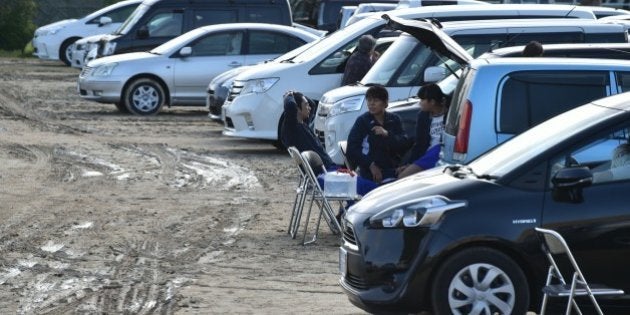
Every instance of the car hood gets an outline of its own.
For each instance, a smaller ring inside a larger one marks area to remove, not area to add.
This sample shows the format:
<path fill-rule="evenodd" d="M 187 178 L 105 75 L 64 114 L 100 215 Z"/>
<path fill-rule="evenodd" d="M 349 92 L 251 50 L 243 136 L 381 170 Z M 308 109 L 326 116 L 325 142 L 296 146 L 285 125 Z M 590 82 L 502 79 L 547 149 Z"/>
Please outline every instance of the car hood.
<path fill-rule="evenodd" d="M 357 203 L 350 208 L 348 212 L 353 212 L 367 214 L 375 214 L 390 207 L 408 202 L 422 196 L 429 196 L 439 189 L 440 185 L 458 181 L 460 180 L 442 172 L 443 168 L 437 167 L 432 169 L 419 173 L 380 187 L 372 191 L 366 195 Z"/>
<path fill-rule="evenodd" d="M 127 53 L 99 58 L 89 62 L 89 67 L 94 67 L 99 66 L 104 64 L 118 62 L 116 63 L 146 60 L 153 58 L 157 58 L 161 55 L 157 55 L 146 52 L 135 52 L 133 53 Z"/>
<path fill-rule="evenodd" d="M 76 21 L 78 20 L 76 19 L 66 19 L 42 26 L 38 28 L 37 28 L 36 32 L 47 31 L 47 30 L 56 29 L 62 27 L 63 27 Z"/>
<path fill-rule="evenodd" d="M 449 36 L 440 29 L 440 27 L 430 22 L 419 20 L 410 20 L 394 17 L 385 14 L 381 16 L 391 28 L 405 32 L 411 35 L 438 54 L 454 61 L 463 66 L 467 65 L 470 60 L 474 59 L 466 50 L 457 43 Z"/>
<path fill-rule="evenodd" d="M 273 62 L 263 64 L 257 64 L 252 66 L 236 76 L 233 80 L 247 80 L 267 78 L 274 77 L 283 77 L 283 74 L 281 72 L 295 67 L 298 64 L 291 63 Z"/>
<path fill-rule="evenodd" d="M 336 88 L 325 93 L 320 101 L 320 102 L 325 103 L 333 103 L 345 98 L 357 96 L 361 95 L 365 95 L 365 93 L 369 87 L 367 86 L 345 86 Z"/>
<path fill-rule="evenodd" d="M 97 42 L 106 34 L 97 34 L 99 35 L 94 35 L 86 37 L 83 38 L 76 41 L 75 43 L 78 44 L 84 44 Z"/>
<path fill-rule="evenodd" d="M 215 89 L 220 85 L 229 80 L 230 80 L 234 79 L 237 75 L 253 67 L 254 66 L 250 66 L 247 65 L 243 66 L 228 70 L 218 75 L 209 83 L 208 88 L 211 89 Z"/>

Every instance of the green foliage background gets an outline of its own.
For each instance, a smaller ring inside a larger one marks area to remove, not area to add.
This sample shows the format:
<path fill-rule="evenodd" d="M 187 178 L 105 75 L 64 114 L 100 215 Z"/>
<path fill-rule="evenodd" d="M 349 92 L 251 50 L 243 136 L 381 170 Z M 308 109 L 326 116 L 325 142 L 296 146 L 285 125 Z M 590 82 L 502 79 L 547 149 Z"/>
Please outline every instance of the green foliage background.
<path fill-rule="evenodd" d="M 36 13 L 36 5 L 34 0 L 2 0 L 0 3 L 0 50 L 23 50 L 26 44 L 31 40 L 34 31 L 36 27 L 32 21 Z"/>

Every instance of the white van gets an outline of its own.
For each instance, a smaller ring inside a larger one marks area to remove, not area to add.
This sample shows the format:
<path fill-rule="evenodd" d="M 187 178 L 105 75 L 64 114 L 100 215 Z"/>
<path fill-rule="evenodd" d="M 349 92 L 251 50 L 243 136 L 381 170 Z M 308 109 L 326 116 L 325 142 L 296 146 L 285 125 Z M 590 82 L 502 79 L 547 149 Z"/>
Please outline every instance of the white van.
<path fill-rule="evenodd" d="M 235 80 L 227 102 L 223 105 L 223 114 L 225 125 L 223 134 L 229 136 L 262 139 L 277 140 L 283 109 L 283 94 L 289 90 L 297 90 L 314 100 L 319 100 L 324 92 L 339 86 L 347 58 L 356 45 L 359 37 L 365 34 L 370 34 L 380 37 L 379 32 L 385 27 L 385 21 L 379 17 L 373 16 L 358 22 L 330 35 L 288 62 L 257 65 L 238 75 Z M 595 18 L 591 11 L 572 6 L 550 5 L 543 6 L 511 5 L 473 5 L 435 6 L 389 11 L 392 15 L 409 19 L 438 18 L 443 21 L 478 19 L 496 19 L 509 17 L 520 18 L 547 17 Z"/>
<path fill-rule="evenodd" d="M 36 29 L 32 43 L 34 50 L 34 55 L 41 59 L 54 60 L 60 60 L 70 66 L 71 56 L 71 45 L 77 40 L 87 36 L 112 33 L 120 26 L 143 0 L 126 0 L 111 5 L 94 12 L 80 19 L 70 19 L 60 21 L 40 27 Z"/>
<path fill-rule="evenodd" d="M 385 52 L 357 86 L 346 86 L 334 89 L 325 93 L 320 101 L 315 118 L 315 132 L 325 145 L 329 155 L 337 163 L 343 163 L 343 157 L 337 145 L 339 141 L 346 140 L 353 123 L 359 115 L 367 111 L 364 95 L 369 85 L 379 84 L 387 87 L 391 103 L 415 97 L 419 87 L 426 83 L 442 79 L 447 72 L 458 70 L 460 66 L 454 62 L 444 62 L 426 46 L 412 36 L 402 34 L 392 46 L 392 49 Z M 545 43 L 604 43 L 627 42 L 628 24 L 593 20 L 583 20 L 578 23 L 568 19 L 521 20 L 497 20 L 446 22 L 442 24 L 442 31 L 450 36 L 472 56 L 477 57 L 490 50 L 501 47 L 525 45 L 533 39 Z"/>

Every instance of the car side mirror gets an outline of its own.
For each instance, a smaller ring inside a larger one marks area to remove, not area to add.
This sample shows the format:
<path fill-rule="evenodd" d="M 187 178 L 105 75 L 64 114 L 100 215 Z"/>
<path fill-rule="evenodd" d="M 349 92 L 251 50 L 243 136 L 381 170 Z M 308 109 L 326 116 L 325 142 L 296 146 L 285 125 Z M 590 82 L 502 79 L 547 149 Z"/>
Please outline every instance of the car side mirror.
<path fill-rule="evenodd" d="M 112 19 L 111 18 L 106 16 L 101 16 L 99 20 L 99 27 L 101 27 L 106 25 L 112 23 Z"/>
<path fill-rule="evenodd" d="M 149 33 L 148 27 L 145 25 L 140 27 L 139 27 L 136 33 L 137 38 L 140 39 L 144 39 L 148 38 L 150 34 Z"/>
<path fill-rule="evenodd" d="M 552 191 L 552 197 L 554 201 L 570 203 L 580 203 L 584 201 L 583 197 L 582 188 L 592 185 L 593 179 L 593 174 L 587 167 L 581 166 L 575 167 L 568 167 L 561 169 L 552 177 L 551 181 L 554 187 Z"/>
<path fill-rule="evenodd" d="M 589 168 L 584 166 L 579 167 L 569 167 L 561 169 L 554 175 L 551 181 L 555 188 L 579 188 L 586 187 L 591 185 L 593 181 L 593 175 Z"/>
<path fill-rule="evenodd" d="M 187 57 L 192 55 L 192 48 L 188 46 L 184 47 L 179 50 L 179 56 L 182 57 Z"/>
<path fill-rule="evenodd" d="M 438 82 L 446 77 L 446 69 L 441 67 L 435 66 L 431 66 L 433 67 L 427 67 L 424 72 L 424 76 L 423 81 L 426 83 Z"/>

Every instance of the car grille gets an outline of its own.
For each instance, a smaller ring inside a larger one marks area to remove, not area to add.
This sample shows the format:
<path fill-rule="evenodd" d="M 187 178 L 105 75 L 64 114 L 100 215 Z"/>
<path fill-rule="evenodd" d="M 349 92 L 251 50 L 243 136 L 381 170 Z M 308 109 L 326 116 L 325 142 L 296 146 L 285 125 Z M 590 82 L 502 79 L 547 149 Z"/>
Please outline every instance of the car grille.
<path fill-rule="evenodd" d="M 346 221 L 344 225 L 343 236 L 343 240 L 346 242 L 355 246 L 358 246 L 354 232 L 352 224 Z"/>
<path fill-rule="evenodd" d="M 93 69 L 94 68 L 85 66 L 82 70 L 80 74 L 81 79 L 82 78 L 88 76 L 92 73 Z"/>
<path fill-rule="evenodd" d="M 236 80 L 232 85 L 229 92 L 228 98 L 227 100 L 231 102 L 232 100 L 240 94 L 244 86 L 240 83 L 237 83 Z"/>
<path fill-rule="evenodd" d="M 369 288 L 366 282 L 361 278 L 352 274 L 353 273 L 347 272 L 345 278 L 345 282 L 349 285 L 355 289 L 360 290 L 366 290 Z"/>
<path fill-rule="evenodd" d="M 324 132 L 325 131 L 315 130 L 316 135 L 322 145 L 325 146 L 325 136 Z"/>

